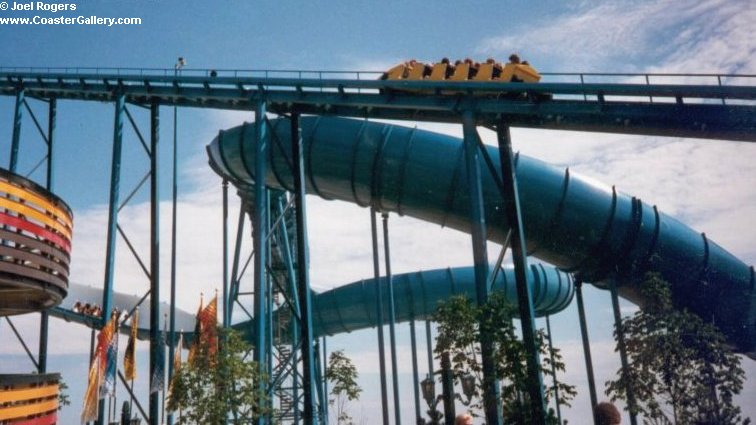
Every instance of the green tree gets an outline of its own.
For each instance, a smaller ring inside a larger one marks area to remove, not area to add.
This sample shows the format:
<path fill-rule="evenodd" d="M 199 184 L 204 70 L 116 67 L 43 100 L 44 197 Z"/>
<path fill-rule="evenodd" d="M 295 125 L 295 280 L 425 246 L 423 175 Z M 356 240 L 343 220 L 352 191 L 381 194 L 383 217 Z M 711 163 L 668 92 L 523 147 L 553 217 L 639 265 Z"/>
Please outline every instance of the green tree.
<path fill-rule="evenodd" d="M 481 331 L 489 336 L 494 344 L 494 358 L 496 369 L 496 377 L 501 383 L 501 401 L 503 408 L 505 424 L 523 424 L 530 423 L 530 404 L 527 388 L 527 355 L 523 342 L 517 337 L 512 320 L 515 311 L 501 292 L 491 293 L 487 304 L 479 307 L 464 296 L 456 296 L 439 305 L 434 318 L 438 325 L 435 353 L 439 358 L 445 351 L 450 354 L 455 383 L 459 383 L 462 377 L 468 374 L 475 376 L 476 383 L 469 406 L 474 415 L 483 408 L 482 393 L 481 389 L 483 381 L 479 339 Z M 553 399 L 558 388 L 560 405 L 568 406 L 576 394 L 575 387 L 557 380 L 556 386 L 545 387 L 545 395 L 547 402 Z M 552 366 L 547 337 L 543 330 L 538 330 L 537 341 L 541 357 L 541 373 L 550 375 Z M 553 356 L 554 360 L 553 366 L 557 371 L 564 372 L 565 366 L 559 349 L 554 348 Z M 549 408 L 548 421 L 554 424 L 558 422 L 554 410 Z"/>
<path fill-rule="evenodd" d="M 193 362 L 183 364 L 173 378 L 168 406 L 169 410 L 180 412 L 178 424 L 209 424 L 218 425 L 223 424 L 230 413 L 236 419 L 235 423 L 251 423 L 253 419 L 270 412 L 267 396 L 259 394 L 258 385 L 266 385 L 267 377 L 261 373 L 256 362 L 245 360 L 245 355 L 249 352 L 250 346 L 240 338 L 238 333 L 230 329 L 217 329 L 223 346 L 214 356 L 206 345 L 200 345 Z"/>
<path fill-rule="evenodd" d="M 346 409 L 348 401 L 359 400 L 359 396 L 362 391 L 361 387 L 357 383 L 358 373 L 350 358 L 345 355 L 343 350 L 338 350 L 330 353 L 325 375 L 326 380 L 330 383 L 331 387 L 329 400 L 329 404 L 335 407 L 336 421 L 337 424 L 353 424 L 352 419 Z"/>
<path fill-rule="evenodd" d="M 733 404 L 733 397 L 742 389 L 745 376 L 738 357 L 728 347 L 723 336 L 714 325 L 703 321 L 700 317 L 684 309 L 678 309 L 673 306 L 670 285 L 657 274 L 648 273 L 640 289 L 644 302 L 644 307 L 633 315 L 622 320 L 621 325 L 626 347 L 629 366 L 627 375 L 621 368 L 618 372 L 618 379 L 606 383 L 606 392 L 613 401 L 618 399 L 627 400 L 626 387 L 631 387 L 636 402 L 627 408 L 632 412 L 643 415 L 645 424 L 748 424 L 751 420 L 742 418 L 740 408 Z M 615 327 L 615 338 L 619 335 Z"/>

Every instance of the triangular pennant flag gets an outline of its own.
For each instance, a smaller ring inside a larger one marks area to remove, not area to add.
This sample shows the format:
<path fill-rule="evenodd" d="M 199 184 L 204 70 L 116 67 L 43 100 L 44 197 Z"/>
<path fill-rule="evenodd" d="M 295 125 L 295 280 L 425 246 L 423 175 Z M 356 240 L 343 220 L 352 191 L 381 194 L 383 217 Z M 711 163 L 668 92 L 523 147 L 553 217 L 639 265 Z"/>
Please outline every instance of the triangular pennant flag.
<path fill-rule="evenodd" d="M 203 304 L 202 293 L 199 307 L 196 316 L 195 323 L 195 327 L 193 335 L 193 341 L 191 346 L 189 350 L 187 362 L 190 364 L 194 364 L 194 363 L 200 343 L 201 328 L 202 324 L 201 317 L 203 313 Z"/>
<path fill-rule="evenodd" d="M 137 308 L 131 318 L 131 330 L 124 356 L 124 371 L 125 379 L 131 381 L 135 380 L 137 372 L 136 373 L 135 357 L 136 343 L 138 328 L 138 318 L 139 314 Z"/>
<path fill-rule="evenodd" d="M 151 394 L 156 392 L 163 391 L 165 387 L 164 379 L 165 371 L 165 353 L 166 337 L 165 324 L 162 332 L 160 332 L 159 339 L 159 346 L 157 352 L 156 365 L 150 381 L 150 392 Z"/>

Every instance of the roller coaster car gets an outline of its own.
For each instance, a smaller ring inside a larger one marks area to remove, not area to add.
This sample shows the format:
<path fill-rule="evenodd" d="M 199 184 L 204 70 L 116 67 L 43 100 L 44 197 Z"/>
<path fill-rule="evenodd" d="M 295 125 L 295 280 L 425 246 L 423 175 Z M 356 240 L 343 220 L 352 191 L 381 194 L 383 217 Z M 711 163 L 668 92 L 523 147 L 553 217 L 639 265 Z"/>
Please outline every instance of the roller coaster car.
<path fill-rule="evenodd" d="M 509 63 L 505 64 L 495 63 L 484 63 L 479 65 L 471 71 L 471 63 L 463 63 L 453 66 L 443 62 L 430 65 L 418 62 L 398 64 L 386 71 L 379 79 L 384 80 L 430 81 L 475 82 L 528 83 L 537 83 L 541 77 L 539 73 L 527 63 Z M 552 94 L 542 93 L 512 92 L 508 86 L 506 91 L 498 90 L 475 91 L 475 96 L 513 99 L 552 100 Z M 390 91 L 431 94 L 435 92 L 426 90 L 390 89 L 386 91 Z M 441 94 L 460 94 L 465 93 L 458 91 L 441 91 Z"/>

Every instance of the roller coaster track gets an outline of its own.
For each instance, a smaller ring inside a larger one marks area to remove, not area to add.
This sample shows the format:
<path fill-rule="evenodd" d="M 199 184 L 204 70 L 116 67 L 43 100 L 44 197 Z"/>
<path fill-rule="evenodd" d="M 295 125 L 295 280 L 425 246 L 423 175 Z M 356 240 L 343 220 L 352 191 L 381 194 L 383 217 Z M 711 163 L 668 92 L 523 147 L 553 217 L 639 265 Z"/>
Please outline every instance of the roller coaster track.
<path fill-rule="evenodd" d="M 285 114 L 292 112 L 342 116 L 441 122 L 460 122 L 460 110 L 473 110 L 478 125 L 491 126 L 503 120 L 510 126 L 521 127 L 750 141 L 756 140 L 756 75 L 654 74 L 544 74 L 549 78 L 579 77 L 579 82 L 508 83 L 488 82 L 408 81 L 380 81 L 375 73 L 344 73 L 320 71 L 223 71 L 212 74 L 206 70 L 170 75 L 171 70 L 108 69 L 42 70 L 32 68 L 27 71 L 0 69 L 0 95 L 17 95 L 22 89 L 26 97 L 110 101 L 122 94 L 127 102 L 232 110 L 253 110 L 255 100 L 265 99 L 271 112 Z M 704 79 L 703 84 L 659 84 L 626 82 L 640 77 L 687 82 Z M 598 80 L 602 75 L 619 79 L 619 83 L 585 82 L 588 76 Z M 734 84 L 722 84 L 723 78 Z"/>

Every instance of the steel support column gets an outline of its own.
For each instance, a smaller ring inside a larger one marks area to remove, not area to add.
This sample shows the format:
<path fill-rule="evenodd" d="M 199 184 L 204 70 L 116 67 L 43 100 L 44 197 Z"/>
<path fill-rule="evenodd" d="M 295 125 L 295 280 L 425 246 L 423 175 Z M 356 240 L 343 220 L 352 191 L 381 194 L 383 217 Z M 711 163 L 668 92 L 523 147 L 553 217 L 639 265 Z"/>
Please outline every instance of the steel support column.
<path fill-rule="evenodd" d="M 326 378 L 328 371 L 328 354 L 326 342 L 326 337 L 325 334 L 322 338 L 322 351 L 319 356 L 322 356 L 322 370 L 321 377 L 323 388 L 324 399 L 328 400 L 329 395 L 328 384 L 328 379 Z M 329 415 L 328 408 L 328 402 L 321 404 L 322 416 L 322 422 L 327 424 Z M 338 423 L 338 417 L 337 420 Z"/>
<path fill-rule="evenodd" d="M 300 328 L 299 321 L 296 317 L 290 322 L 292 351 L 290 357 L 291 377 L 292 381 L 291 385 L 292 410 L 295 425 L 299 423 L 300 416 L 299 401 L 299 391 L 298 360 L 297 345 L 300 340 Z M 285 216 L 280 223 L 280 233 L 282 236 L 284 262 L 286 266 L 288 279 L 290 299 L 288 300 L 292 305 L 294 311 L 300 312 L 297 288 L 296 275 L 292 250 L 292 246 L 289 240 L 289 232 Z M 284 216 L 287 210 L 284 206 L 285 197 L 281 196 L 277 200 L 277 212 L 280 217 Z"/>
<path fill-rule="evenodd" d="M 229 318 L 233 317 L 233 312 L 235 301 L 237 301 L 239 289 L 239 279 L 238 272 L 240 260 L 242 239 L 246 237 L 244 236 L 245 218 L 245 206 L 243 201 L 240 207 L 237 225 L 237 229 L 233 260 L 231 272 L 231 284 L 229 290 Z"/>
<path fill-rule="evenodd" d="M 112 306 L 112 290 L 115 260 L 117 220 L 120 189 L 120 177 L 123 134 L 123 118 L 125 103 L 125 96 L 121 92 L 117 97 L 115 102 L 114 125 L 111 170 L 110 192 L 107 235 L 106 256 L 102 308 L 102 315 L 101 326 L 104 326 L 109 317 Z"/>
<path fill-rule="evenodd" d="M 555 403 L 558 423 L 561 424 L 562 422 L 561 417 L 561 413 L 559 392 L 559 388 L 557 379 L 556 370 L 554 359 L 554 352 L 552 335 L 549 316 L 547 314 L 546 318 L 546 322 L 548 339 L 550 360 L 551 362 L 551 371 L 553 382 Z"/>
<path fill-rule="evenodd" d="M 416 331 L 414 318 L 410 318 L 410 334 L 412 358 L 413 382 L 413 393 L 416 424 L 419 423 L 422 418 L 420 404 L 420 397 L 419 380 L 418 382 L 419 375 L 417 353 Z"/>
<path fill-rule="evenodd" d="M 271 371 L 266 370 L 268 350 L 266 312 L 268 289 L 266 269 L 267 261 L 267 240 L 268 230 L 267 226 L 269 210 L 267 203 L 268 199 L 265 183 L 265 176 L 267 172 L 267 162 L 268 143 L 267 124 L 265 119 L 266 111 L 266 104 L 264 100 L 257 100 L 255 112 L 255 121 L 256 143 L 254 148 L 255 156 L 255 178 L 253 224 L 253 242 L 255 255 L 254 262 L 254 331 L 255 339 L 253 359 L 264 373 L 269 375 Z M 258 391 L 258 396 L 261 400 L 266 398 L 267 390 L 261 382 Z M 265 424 L 265 417 L 260 417 L 255 422 L 260 425 Z"/>
<path fill-rule="evenodd" d="M 543 381 L 540 371 L 540 357 L 535 335 L 535 316 L 532 299 L 532 290 L 527 279 L 527 263 L 524 231 L 521 216 L 514 160 L 509 127 L 501 122 L 497 127 L 497 135 L 502 173 L 506 217 L 511 229 L 511 246 L 515 269 L 515 276 L 518 299 L 518 309 L 521 320 L 521 327 L 527 355 L 528 383 L 528 392 L 530 397 L 531 413 L 531 423 L 536 424 L 544 424 L 546 416 L 546 406 L 543 385 Z"/>
<path fill-rule="evenodd" d="M 106 253 L 106 259 L 103 288 L 102 316 L 99 327 L 104 327 L 110 317 L 110 313 L 112 309 L 112 291 L 115 262 L 117 221 L 120 190 L 120 179 L 123 133 L 123 118 L 125 107 L 125 95 L 117 92 L 115 103 L 113 140 L 110 189 L 108 221 Z M 105 404 L 103 398 L 99 403 L 97 425 L 105 425 Z M 158 425 L 156 409 L 155 420 L 151 425 Z"/>
<path fill-rule="evenodd" d="M 294 162 L 294 178 L 297 245 L 296 251 L 297 261 L 297 281 L 301 323 L 300 329 L 303 370 L 302 390 L 304 402 L 303 419 L 306 424 L 318 424 L 313 387 L 315 383 L 315 356 L 313 348 L 313 342 L 314 336 L 312 318 L 312 304 L 309 280 L 308 245 L 306 219 L 304 152 L 299 130 L 299 117 L 297 113 L 291 115 L 292 155 Z"/>
<path fill-rule="evenodd" d="M 226 328 L 230 325 L 228 306 L 228 300 L 229 274 L 228 265 L 228 180 L 223 178 L 222 185 L 223 208 L 222 217 L 223 249 L 222 247 L 223 256 L 222 271 L 223 269 L 222 307 L 223 311 L 222 322 L 223 327 Z"/>
<path fill-rule="evenodd" d="M 163 369 L 164 365 L 159 365 L 157 361 L 164 360 L 164 351 L 160 354 L 157 350 L 163 350 L 159 319 L 160 319 L 160 304 L 159 237 L 159 111 L 159 103 L 153 102 L 150 109 L 150 140 L 151 146 L 150 165 L 151 169 L 150 190 L 150 315 L 150 379 L 155 379 L 155 371 Z M 149 399 L 149 413 L 150 425 L 159 425 L 160 393 L 151 391 Z M 172 364 L 172 357 L 167 363 Z M 173 347 L 172 339 L 169 346 Z M 159 379 L 163 379 L 162 375 Z"/>
<path fill-rule="evenodd" d="M 52 193 L 54 189 L 54 166 L 53 143 L 55 135 L 57 112 L 57 101 L 54 97 L 49 100 L 48 117 L 47 146 L 46 188 Z M 42 311 L 40 317 L 40 327 L 38 353 L 38 373 L 46 373 L 47 367 L 48 336 L 49 322 L 49 316 L 47 311 Z"/>
<path fill-rule="evenodd" d="M 171 258 L 170 281 L 170 298 L 169 321 L 169 339 L 170 343 L 169 348 L 168 375 L 169 383 L 172 378 L 174 372 L 173 368 L 174 346 L 176 342 L 175 337 L 175 315 L 176 293 L 176 262 L 177 240 L 177 185 L 178 177 L 177 142 L 178 118 L 177 107 L 173 106 L 173 113 L 172 173 L 172 205 L 171 228 Z M 169 425 L 173 425 L 174 419 L 173 412 L 169 412 L 167 420 Z"/>
<path fill-rule="evenodd" d="M 430 319 L 425 321 L 426 339 L 427 356 L 428 366 L 428 373 L 429 377 L 433 378 L 434 374 L 433 363 L 433 353 L 432 336 L 431 323 Z"/>
<path fill-rule="evenodd" d="M 586 320 L 582 290 L 582 283 L 579 279 L 575 279 L 575 288 L 580 327 L 584 354 L 585 358 L 586 368 L 591 404 L 591 410 L 598 404 L 595 383 L 593 366 Z M 595 424 L 595 417 L 593 421 Z"/>
<path fill-rule="evenodd" d="M 627 355 L 626 345 L 622 328 L 622 321 L 616 284 L 612 279 L 609 285 L 615 322 L 615 326 L 617 338 L 617 342 L 619 350 L 623 375 L 628 376 L 630 372 Z M 625 389 L 627 398 L 628 409 L 630 412 L 630 421 L 631 425 L 637 425 L 637 418 L 636 414 L 632 412 L 631 408 L 636 405 L 634 393 L 632 386 L 626 385 Z"/>
<path fill-rule="evenodd" d="M 55 132 L 57 120 L 57 99 L 53 97 L 49 99 L 48 116 L 47 148 L 47 162 L 46 185 L 47 189 L 52 192 L 54 189 L 54 169 L 55 164 L 54 159 L 54 148 Z"/>
<path fill-rule="evenodd" d="M 374 276 L 376 283 L 376 314 L 379 356 L 379 366 L 381 389 L 381 400 L 383 425 L 389 425 L 388 404 L 385 356 L 384 337 L 383 326 L 384 322 L 383 317 L 383 301 L 382 286 L 380 283 L 380 277 L 379 260 L 376 212 L 372 206 L 370 210 L 371 220 L 371 231 L 373 260 Z"/>
<path fill-rule="evenodd" d="M 396 320 L 395 309 L 395 301 L 391 268 L 390 245 L 388 226 L 388 214 L 383 212 L 382 216 L 384 251 L 384 257 L 386 276 L 385 282 L 388 290 L 389 306 L 389 319 L 390 347 L 392 367 L 392 385 L 394 402 L 395 424 L 401 425 L 398 373 L 398 366 L 396 350 L 396 345 L 395 324 Z"/>
<path fill-rule="evenodd" d="M 478 136 L 472 112 L 466 111 L 463 115 L 463 125 L 466 172 L 466 178 L 470 200 L 470 219 L 476 286 L 476 299 L 479 306 L 484 306 L 488 302 L 489 290 L 488 282 L 489 276 L 489 269 L 487 249 L 487 238 L 482 185 L 479 161 Z M 480 340 L 483 374 L 484 409 L 487 423 L 491 425 L 501 424 L 502 416 L 501 404 L 499 402 L 499 384 L 496 378 L 493 356 L 493 342 L 489 336 L 481 332 L 479 336 Z"/>
<path fill-rule="evenodd" d="M 24 88 L 19 87 L 16 93 L 16 99 L 14 111 L 14 115 L 10 159 L 9 170 L 14 173 L 17 173 L 18 161 L 18 155 L 20 143 L 20 138 L 23 114 L 23 109 L 25 94 Z"/>

